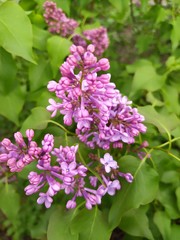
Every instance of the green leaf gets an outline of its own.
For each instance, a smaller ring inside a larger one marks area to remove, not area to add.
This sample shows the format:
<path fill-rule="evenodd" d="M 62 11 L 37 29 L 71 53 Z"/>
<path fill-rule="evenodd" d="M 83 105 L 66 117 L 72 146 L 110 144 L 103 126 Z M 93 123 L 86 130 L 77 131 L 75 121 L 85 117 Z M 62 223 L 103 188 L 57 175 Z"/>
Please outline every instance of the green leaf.
<path fill-rule="evenodd" d="M 61 8 L 68 16 L 70 13 L 70 0 L 64 0 L 58 1 L 60 0 L 55 0 L 53 1 L 57 3 L 57 7 Z"/>
<path fill-rule="evenodd" d="M 30 87 L 30 91 L 35 91 L 45 86 L 47 86 L 48 82 L 52 79 L 52 73 L 50 65 L 48 61 L 43 56 L 38 59 L 37 65 L 33 64 L 30 65 L 29 70 L 29 75 Z"/>
<path fill-rule="evenodd" d="M 38 49 L 41 50 L 46 50 L 47 39 L 51 36 L 49 32 L 37 27 L 38 26 L 32 25 L 33 35 L 33 46 Z"/>
<path fill-rule="evenodd" d="M 84 16 L 86 18 L 94 18 L 97 14 L 94 10 L 94 12 L 83 9 L 81 12 L 82 16 Z"/>
<path fill-rule="evenodd" d="M 47 49 L 50 59 L 52 69 L 53 73 L 53 76 L 54 78 L 59 70 L 60 65 L 62 64 L 65 58 L 69 53 L 69 49 L 71 45 L 72 44 L 70 40 L 57 36 L 52 36 L 52 37 L 48 39 L 47 44 Z"/>
<path fill-rule="evenodd" d="M 18 126 L 19 124 L 19 115 L 22 109 L 24 102 L 24 96 L 21 91 L 20 88 L 16 88 L 11 92 L 6 95 L 0 94 L 0 114 L 7 118 L 8 119 L 13 122 Z"/>
<path fill-rule="evenodd" d="M 45 236 L 47 235 L 47 227 L 49 222 L 50 216 L 54 210 L 54 209 L 52 206 L 50 209 L 46 209 L 46 211 L 42 214 L 38 216 L 38 220 L 34 226 L 29 229 L 31 233 L 31 238 L 34 239 L 41 239 L 43 240 L 44 238 L 47 239 Z M 36 215 L 35 219 L 37 217 Z"/>
<path fill-rule="evenodd" d="M 166 78 L 165 76 L 157 74 L 156 70 L 150 61 L 144 61 L 143 59 L 142 64 L 140 64 L 136 65 L 135 72 L 132 84 L 132 89 L 131 96 L 133 96 L 138 90 L 142 90 L 142 89 L 153 92 L 154 91 L 161 89 L 163 85 Z M 141 62 L 141 61 L 142 60 L 138 61 Z"/>
<path fill-rule="evenodd" d="M 19 196 L 15 191 L 15 190 L 12 185 L 0 185 L 0 208 L 2 211 L 7 217 L 11 222 L 13 222 L 17 219 L 17 215 L 20 208 L 20 201 Z"/>
<path fill-rule="evenodd" d="M 179 182 L 179 175 L 178 171 L 172 170 L 173 169 L 165 171 L 164 171 L 161 178 L 161 181 L 165 183 L 172 183 Z"/>
<path fill-rule="evenodd" d="M 170 113 L 176 113 L 178 115 L 180 114 L 180 110 L 179 97 L 179 93 L 178 89 L 173 86 L 171 86 L 165 85 L 162 90 L 162 92 L 164 100 L 165 105 L 167 109 Z"/>
<path fill-rule="evenodd" d="M 88 240 L 92 240 L 96 239 L 101 240 L 109 240 L 110 238 L 111 233 L 108 229 L 108 226 L 106 221 L 103 216 L 101 211 L 96 207 L 95 207 L 91 210 L 90 211 L 85 208 L 81 211 L 77 215 L 72 222 L 71 227 L 72 232 L 78 234 L 79 234 L 79 240 L 84 240 L 84 239 Z"/>
<path fill-rule="evenodd" d="M 11 1 L 8 1 L 1 5 L 0 6 L 0 46 L 1 46 L 7 51 L 14 55 L 20 56 L 25 59 L 34 63 L 33 55 L 32 50 L 32 29 L 30 21 L 25 12 L 19 5 Z"/>
<path fill-rule="evenodd" d="M 117 12 L 116 19 L 121 22 L 124 22 L 129 16 L 130 12 L 129 1 L 127 0 L 120 0 L 122 1 L 116 0 L 109 0 L 109 1 L 116 10 Z"/>
<path fill-rule="evenodd" d="M 180 229 L 179 225 L 173 224 L 171 230 L 171 239 L 173 240 L 180 239 Z"/>
<path fill-rule="evenodd" d="M 154 106 L 163 106 L 164 104 L 165 103 L 161 101 L 154 96 L 152 92 L 148 92 L 146 96 L 147 103 L 148 101 L 150 103 Z"/>
<path fill-rule="evenodd" d="M 178 187 L 175 192 L 177 199 L 177 205 L 180 212 L 180 187 Z"/>
<path fill-rule="evenodd" d="M 33 161 L 33 162 L 30 163 L 32 164 L 28 164 L 21 172 L 18 172 L 18 177 L 23 178 L 21 179 L 26 179 L 27 180 L 29 174 L 32 170 L 33 172 L 37 171 L 37 161 Z"/>
<path fill-rule="evenodd" d="M 71 233 L 70 229 L 70 225 L 73 218 L 75 217 L 76 213 L 77 210 L 70 210 L 72 211 L 63 210 L 63 209 L 59 207 L 53 212 L 50 218 L 48 227 L 47 232 L 47 239 L 50 240 L 58 240 L 62 239 L 71 240 L 77 240 L 79 239 L 77 234 L 75 234 Z"/>
<path fill-rule="evenodd" d="M 15 78 L 17 71 L 16 64 L 12 57 L 12 55 L 7 52 L 2 48 L 0 48 L 0 92 L 6 94 L 13 90 L 18 84 L 17 83 L 17 79 L 15 82 Z"/>
<path fill-rule="evenodd" d="M 175 219 L 180 218 L 180 211 L 177 206 L 177 201 L 174 189 L 172 189 L 171 185 L 164 184 L 160 184 L 159 191 L 157 196 L 157 200 L 164 206 L 166 212 L 171 219 Z"/>
<path fill-rule="evenodd" d="M 52 96 L 52 95 L 48 90 L 47 92 L 47 87 L 46 86 L 39 89 L 34 92 L 30 92 L 30 94 L 28 96 L 28 101 L 31 102 L 36 102 L 36 106 L 41 107 L 42 107 L 46 108 L 48 104 L 48 100 L 53 97 Z"/>
<path fill-rule="evenodd" d="M 157 24 L 161 22 L 165 22 L 167 20 L 169 20 L 167 19 L 171 16 L 171 12 L 170 9 L 167 9 L 160 7 L 157 15 L 156 24 Z"/>
<path fill-rule="evenodd" d="M 148 105 L 143 107 L 138 107 L 138 109 L 139 113 L 143 115 L 145 118 L 145 122 L 150 123 L 157 127 L 160 133 L 164 133 L 168 131 L 169 132 L 174 129 L 178 126 L 180 122 L 178 118 L 177 118 L 175 114 L 168 115 L 168 116 L 160 114 L 152 107 L 152 106 Z"/>
<path fill-rule="evenodd" d="M 40 94 L 39 92 L 39 95 L 36 96 L 39 96 L 35 99 L 34 99 L 36 102 L 38 107 L 39 106 L 46 108 L 48 104 L 48 100 L 52 97 L 52 94 L 48 91 L 43 91 L 43 88 Z"/>
<path fill-rule="evenodd" d="M 139 55 L 140 54 L 144 52 L 145 51 L 147 51 L 150 45 L 153 41 L 153 36 L 148 34 L 149 35 L 144 35 L 144 33 L 140 35 L 137 37 L 137 39 L 136 46 L 138 50 Z"/>
<path fill-rule="evenodd" d="M 132 184 L 125 182 L 122 184 L 122 188 L 114 197 L 112 206 L 109 213 L 109 220 L 111 228 L 112 229 L 119 225 L 121 219 L 126 212 L 132 209 L 138 208 L 140 205 L 144 205 L 151 202 L 156 196 L 158 188 L 158 175 L 156 171 L 151 167 L 147 164 L 139 161 L 135 157 L 127 155 L 121 158 L 119 164 L 122 172 L 131 172 L 134 176 L 134 180 Z"/>
<path fill-rule="evenodd" d="M 146 238 L 151 240 L 154 239 L 152 234 L 149 228 L 149 223 L 148 219 L 146 215 L 147 209 L 148 209 L 147 206 L 141 206 L 141 207 L 137 209 L 133 209 L 124 214 L 124 215 L 119 226 L 120 228 L 121 229 L 127 233 L 133 236 L 138 236 Z"/>
<path fill-rule="evenodd" d="M 179 29 L 180 23 L 180 16 L 179 16 L 173 21 L 172 25 L 173 27 L 172 29 L 170 38 L 172 43 L 172 50 L 175 50 L 178 46 L 180 42 L 180 27 Z"/>
<path fill-rule="evenodd" d="M 145 59 L 141 59 L 137 61 L 130 65 L 127 65 L 126 68 L 127 72 L 130 73 L 135 73 L 137 69 L 144 65 L 148 65 L 151 63 L 147 60 Z"/>
<path fill-rule="evenodd" d="M 167 240 L 171 239 L 171 219 L 167 216 L 166 212 L 160 211 L 156 211 L 154 215 L 154 219 L 153 219 L 160 232 L 163 237 L 163 240 Z"/>
<path fill-rule="evenodd" d="M 34 108 L 30 111 L 32 112 L 30 116 L 26 119 L 22 125 L 22 126 L 20 131 L 24 134 L 27 129 L 42 129 L 46 128 L 46 127 L 48 123 L 49 118 L 50 120 L 50 114 L 45 108 L 41 107 L 38 107 Z"/>

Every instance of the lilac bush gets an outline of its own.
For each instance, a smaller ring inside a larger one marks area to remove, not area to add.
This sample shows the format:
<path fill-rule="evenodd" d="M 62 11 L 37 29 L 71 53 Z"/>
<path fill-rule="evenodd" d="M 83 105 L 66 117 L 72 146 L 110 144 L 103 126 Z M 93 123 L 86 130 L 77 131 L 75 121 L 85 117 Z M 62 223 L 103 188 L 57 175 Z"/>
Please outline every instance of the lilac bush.
<path fill-rule="evenodd" d="M 179 65 L 180 61 L 179 44 L 180 7 L 177 0 L 169 1 L 154 0 L 90 1 L 64 1 L 28 0 L 14 1 L 2 0 L 0 4 L 0 122 L 0 238 L 16 240 L 27 239 L 44 239 L 53 240 L 66 239 L 113 240 L 118 237 L 124 239 L 177 239 L 179 235 L 180 200 L 179 173 L 179 132 Z"/>
<path fill-rule="evenodd" d="M 144 117 L 138 113 L 137 109 L 130 106 L 132 102 L 120 93 L 115 84 L 110 82 L 111 77 L 109 73 L 99 74 L 99 72 L 107 71 L 110 67 L 108 58 L 104 58 L 98 59 L 109 45 L 106 27 L 99 27 L 101 28 L 83 31 L 84 40 L 80 35 L 73 36 L 73 41 L 75 45 L 71 45 L 70 54 L 60 68 L 61 78 L 58 83 L 54 81 L 48 82 L 48 91 L 55 92 L 56 96 L 60 101 L 58 102 L 51 98 L 47 110 L 52 112 L 51 117 L 55 117 L 58 111 L 64 116 L 64 124 L 70 126 L 74 121 L 77 125 L 76 132 L 77 137 L 90 148 L 98 147 L 107 150 L 114 148 L 123 148 L 123 143 L 131 144 L 135 142 L 134 138 L 140 134 L 146 132 L 146 127 L 142 124 Z M 34 132 L 31 128 L 26 131 L 26 136 L 28 140 L 27 145 L 24 140 L 22 134 L 18 132 L 14 134 L 15 144 L 6 138 L 1 141 L 0 163 L 7 164 L 11 172 L 18 172 L 22 171 L 24 167 L 34 161 L 37 161 L 37 169 L 42 173 L 32 172 L 29 173 L 28 178 L 30 183 L 25 189 L 26 196 L 39 192 L 39 197 L 36 202 L 39 204 L 45 204 L 46 208 L 50 207 L 53 201 L 53 196 L 62 190 L 67 194 L 73 194 L 72 199 L 67 202 L 66 208 L 76 208 L 76 197 L 82 197 L 86 200 L 86 208 L 91 209 L 93 205 L 100 204 L 102 196 L 106 194 L 114 195 L 116 190 L 120 190 L 121 186 L 118 178 L 123 176 L 130 184 L 133 180 L 133 176 L 129 173 L 123 173 L 118 171 L 118 164 L 109 153 L 105 153 L 103 158 L 96 157 L 95 159 L 87 164 L 76 162 L 76 154 L 79 145 L 54 148 L 54 137 L 50 134 L 45 134 L 41 147 L 33 140 Z M 67 18 L 64 12 L 54 2 L 46 1 L 43 6 L 45 11 L 44 16 L 49 31 L 63 37 L 67 37 L 73 34 L 78 25 L 75 20 Z M 88 166 L 96 164 L 95 173 L 90 170 Z M 56 156 L 56 166 L 52 160 L 52 156 Z M 97 189 L 87 187 L 88 178 L 92 187 Z M 47 192 L 40 192 L 46 185 Z M 87 46 L 87 41 L 93 43 Z M 96 175 L 91 176 L 92 172 Z"/>
<path fill-rule="evenodd" d="M 51 113 L 53 118 L 59 111 L 64 117 L 64 124 L 70 126 L 74 121 L 77 125 L 76 132 L 77 137 L 90 148 L 98 147 L 107 150 L 114 148 L 123 148 L 123 143 L 130 144 L 134 143 L 134 138 L 140 134 L 146 132 L 146 127 L 142 124 L 144 117 L 138 113 L 137 109 L 130 106 L 131 102 L 117 90 L 115 84 L 110 82 L 110 74 L 98 74 L 109 69 L 109 61 L 105 57 L 98 60 L 94 53 L 95 48 L 92 44 L 85 47 L 72 45 L 70 49 L 71 53 L 67 58 L 60 68 L 62 76 L 58 83 L 54 81 L 48 82 L 48 90 L 55 93 L 60 102 L 56 102 L 53 98 L 49 99 L 50 104 L 47 108 Z M 29 173 L 28 178 L 30 184 L 25 188 L 26 195 L 30 195 L 39 192 L 38 204 L 45 204 L 46 208 L 50 207 L 53 201 L 53 197 L 60 191 L 64 191 L 64 193 L 73 195 L 72 199 L 67 202 L 66 208 L 76 208 L 76 198 L 81 197 L 85 199 L 85 203 L 86 208 L 90 209 L 97 204 L 101 204 L 101 199 L 105 194 L 114 195 L 116 191 L 121 189 L 119 177 L 125 178 L 130 184 L 133 180 L 133 176 L 129 173 L 120 173 L 118 164 L 109 153 L 105 153 L 103 157 L 91 159 L 88 163 L 76 162 L 76 155 L 78 151 L 78 145 L 54 148 L 54 138 L 52 134 L 46 134 L 40 146 L 33 140 L 34 132 L 31 128 L 26 131 L 27 143 L 20 132 L 14 133 L 15 145 L 7 137 L 1 141 L 0 158 L 1 163 L 6 163 L 11 172 L 20 172 L 30 163 L 36 161 L 38 173 L 33 171 Z M 42 187 L 46 189 L 46 192 L 41 192 Z M 52 161 L 53 155 L 57 161 Z M 91 173 L 91 169 L 95 169 Z M 87 187 L 90 183 L 91 187 Z"/>

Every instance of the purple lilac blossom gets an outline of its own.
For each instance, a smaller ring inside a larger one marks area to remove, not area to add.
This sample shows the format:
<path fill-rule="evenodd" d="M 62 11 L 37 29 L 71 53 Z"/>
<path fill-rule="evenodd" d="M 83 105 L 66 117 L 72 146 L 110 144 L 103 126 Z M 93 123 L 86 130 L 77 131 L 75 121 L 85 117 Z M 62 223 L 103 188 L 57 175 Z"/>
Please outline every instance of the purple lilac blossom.
<path fill-rule="evenodd" d="M 81 46 L 85 48 L 86 48 L 88 44 L 86 43 L 88 42 L 94 45 L 95 49 L 94 54 L 97 56 L 101 56 L 108 47 L 109 45 L 109 40 L 106 28 L 101 26 L 101 27 L 89 30 L 84 31 L 82 34 L 82 36 L 78 35 L 77 34 L 73 36 L 72 40 L 75 45 L 77 46 Z"/>
<path fill-rule="evenodd" d="M 130 184 L 133 180 L 131 173 L 125 173 L 119 172 L 117 163 L 109 153 L 105 153 L 104 158 L 99 159 L 95 158 L 91 164 L 95 163 L 96 165 L 100 166 L 100 172 L 96 171 L 100 178 L 96 176 L 92 176 L 91 173 L 86 166 L 76 161 L 76 154 L 78 150 L 78 145 L 69 147 L 69 146 L 54 148 L 54 137 L 50 134 L 45 135 L 40 148 L 36 142 L 32 140 L 34 136 L 34 131 L 29 128 L 26 132 L 27 142 L 23 139 L 22 134 L 18 132 L 14 134 L 16 144 L 13 144 L 7 137 L 0 142 L 0 161 L 3 168 L 8 166 L 11 172 L 17 172 L 22 171 L 24 167 L 34 161 L 38 162 L 36 166 L 38 171 L 31 171 L 28 176 L 29 185 L 24 188 L 26 195 L 31 195 L 36 193 L 40 193 L 36 203 L 40 204 L 44 204 L 46 208 L 50 208 L 53 201 L 53 197 L 60 191 L 64 191 L 68 195 L 73 195 L 72 199 L 68 200 L 66 206 L 68 208 L 76 208 L 76 198 L 81 197 L 85 199 L 85 205 L 87 209 L 91 209 L 94 205 L 101 204 L 102 197 L 106 194 L 112 195 L 121 188 L 118 178 L 123 176 Z M 89 182 L 94 189 L 90 188 L 85 185 Z M 53 155 L 56 159 L 56 161 L 51 161 Z M 106 167 L 102 168 L 102 163 Z M 98 184 L 101 177 L 100 185 Z M 44 186 L 46 190 L 44 193 Z"/>
<path fill-rule="evenodd" d="M 118 167 L 117 163 L 109 153 L 106 153 L 104 156 L 104 158 L 100 158 L 100 162 L 104 165 L 105 170 L 108 174 L 111 170 L 112 169 L 117 169 Z"/>
<path fill-rule="evenodd" d="M 7 182 L 8 180 L 8 183 L 17 180 L 16 176 L 14 175 L 7 178 L 8 174 L 7 176 L 7 172 L 9 172 L 9 169 L 7 165 L 7 158 L 6 156 L 7 152 L 6 150 L 2 145 L 0 141 L 0 178 L 2 182 Z"/>
<path fill-rule="evenodd" d="M 63 37 L 67 37 L 71 35 L 78 26 L 78 23 L 73 19 L 68 18 L 65 14 L 61 8 L 57 8 L 57 4 L 51 1 L 46 1 L 43 6 L 45 11 L 44 16 L 46 24 L 47 22 L 49 32 L 57 34 Z"/>
<path fill-rule="evenodd" d="M 1 145 L 3 148 L 3 152 L 1 149 L 0 154 L 0 163 L 5 162 L 6 162 L 11 172 L 21 172 L 24 167 L 32 162 L 36 158 L 37 158 L 41 151 L 36 142 L 32 140 L 34 134 L 34 130 L 26 130 L 26 135 L 28 139 L 28 143 L 26 144 L 21 133 L 19 132 L 15 133 L 14 136 L 15 140 L 15 144 L 12 143 L 9 139 L 5 138 L 1 141 Z"/>
<path fill-rule="evenodd" d="M 107 29 L 104 27 L 100 27 L 98 28 L 84 31 L 83 34 L 88 41 L 95 46 L 95 55 L 100 56 L 101 56 L 103 52 L 107 49 L 109 45 L 109 41 L 107 33 Z"/>
<path fill-rule="evenodd" d="M 59 112 L 64 115 L 64 124 L 69 125 L 73 124 L 73 119 L 77 124 L 76 133 L 80 140 L 88 145 L 88 147 L 93 148 L 97 146 L 106 150 L 111 147 L 109 146 L 122 148 L 124 143 L 131 144 L 135 142 L 135 137 L 142 133 L 146 132 L 146 128 L 143 124 L 144 116 L 139 114 L 137 108 L 132 108 L 131 103 L 126 96 L 122 96 L 115 84 L 110 82 L 111 75 L 108 73 L 104 74 L 99 72 L 107 71 L 110 67 L 108 59 L 104 58 L 98 60 L 94 54 L 95 47 L 93 45 L 89 45 L 86 49 L 80 46 L 72 45 L 70 49 L 71 54 L 60 68 L 62 77 L 60 78 L 59 82 L 49 81 L 48 88 L 50 92 L 55 92 L 56 96 L 61 100 L 57 102 L 53 99 L 49 99 L 50 105 L 46 108 L 53 114 L 50 116 L 54 117 Z"/>

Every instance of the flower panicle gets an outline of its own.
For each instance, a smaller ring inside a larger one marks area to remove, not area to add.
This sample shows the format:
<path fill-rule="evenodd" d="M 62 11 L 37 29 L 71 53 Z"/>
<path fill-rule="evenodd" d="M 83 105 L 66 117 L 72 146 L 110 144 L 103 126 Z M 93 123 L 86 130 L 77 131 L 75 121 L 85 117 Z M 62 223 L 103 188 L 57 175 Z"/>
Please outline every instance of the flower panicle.
<path fill-rule="evenodd" d="M 50 33 L 59 35 L 62 37 L 66 38 L 70 37 L 72 38 L 72 42 L 77 46 L 87 47 L 88 43 L 92 43 L 95 47 L 95 52 L 96 56 L 101 56 L 108 47 L 109 45 L 109 40 L 106 28 L 101 26 L 97 28 L 83 31 L 81 35 L 75 33 L 75 31 L 79 25 L 77 21 L 71 18 L 68 18 L 61 8 L 58 8 L 56 3 L 52 1 L 45 1 L 44 6 L 43 4 L 44 9 L 44 13 L 43 15 L 46 23 L 48 27 L 48 30 Z"/>
<path fill-rule="evenodd" d="M 78 26 L 78 22 L 73 19 L 68 18 L 65 14 L 61 8 L 57 8 L 57 4 L 52 1 L 46 1 L 43 6 L 45 11 L 44 13 L 44 17 L 46 24 L 47 22 L 49 32 L 60 35 L 60 36 L 65 37 L 69 37 L 74 31 Z"/>
<path fill-rule="evenodd" d="M 118 180 L 119 176 L 124 178 L 131 183 L 133 178 L 131 174 L 127 174 L 117 171 L 119 167 L 117 163 L 109 153 L 106 153 L 103 158 L 98 159 L 96 158 L 94 163 L 100 167 L 99 175 L 102 180 L 98 186 L 98 179 L 96 176 L 92 176 L 91 173 L 86 166 L 76 161 L 76 155 L 79 145 L 69 147 L 69 146 L 54 148 L 54 137 L 50 134 L 45 135 L 40 148 L 34 140 L 33 142 L 34 131 L 30 129 L 26 130 L 27 144 L 20 132 L 14 133 L 15 140 L 15 144 L 8 139 L 3 139 L 0 145 L 0 160 L 3 165 L 7 164 L 11 172 L 20 172 L 29 164 L 33 161 L 36 161 L 37 172 L 32 170 L 28 175 L 29 185 L 24 188 L 26 195 L 31 195 L 38 192 L 39 196 L 37 200 L 37 204 L 44 204 L 46 208 L 50 208 L 53 201 L 53 197 L 60 191 L 64 191 L 65 194 L 72 195 L 72 199 L 67 201 L 66 208 L 76 208 L 76 198 L 81 197 L 85 199 L 87 209 L 91 209 L 95 205 L 100 204 L 102 198 L 105 194 L 114 195 L 116 191 L 121 189 L 120 181 Z M 56 157 L 56 161 L 51 161 L 52 156 Z M 44 192 L 42 189 L 48 189 Z M 112 171 L 116 170 L 116 174 Z M 88 186 L 92 186 L 92 188 Z"/>
<path fill-rule="evenodd" d="M 64 124 L 69 126 L 74 122 L 77 124 L 76 133 L 80 140 L 85 143 L 88 147 L 92 148 L 99 147 L 107 150 L 111 147 L 116 148 L 122 148 L 124 143 L 131 144 L 135 142 L 135 137 L 142 133 L 146 132 L 146 128 L 143 123 L 145 117 L 139 114 L 137 108 L 132 108 L 131 106 L 132 102 L 125 96 L 122 95 L 114 83 L 110 82 L 111 74 L 102 72 L 109 70 L 110 66 L 108 58 L 102 58 L 98 60 L 94 53 L 95 49 L 94 45 L 91 44 L 86 47 L 72 45 L 70 49 L 71 53 L 70 55 L 62 65 L 60 71 L 62 76 L 58 82 L 50 81 L 48 85 L 48 90 L 51 92 L 55 92 L 56 96 L 59 100 L 57 102 L 53 99 L 49 99 L 50 104 L 47 108 L 48 111 L 52 112 L 52 118 L 59 112 L 64 116 Z"/>

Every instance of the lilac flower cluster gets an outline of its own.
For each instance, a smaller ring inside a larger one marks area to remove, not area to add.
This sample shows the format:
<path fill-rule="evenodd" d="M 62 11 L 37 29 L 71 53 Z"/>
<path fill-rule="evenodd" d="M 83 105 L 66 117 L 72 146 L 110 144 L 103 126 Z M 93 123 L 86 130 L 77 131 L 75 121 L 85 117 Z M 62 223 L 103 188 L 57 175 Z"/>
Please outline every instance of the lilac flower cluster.
<path fill-rule="evenodd" d="M 0 163 L 5 164 L 8 166 L 11 172 L 21 172 L 25 166 L 36 160 L 38 173 L 34 171 L 31 171 L 28 176 L 29 184 L 25 189 L 26 196 L 39 192 L 39 196 L 37 200 L 37 204 L 44 204 L 46 208 L 50 207 L 53 201 L 53 197 L 60 191 L 64 191 L 68 195 L 73 195 L 72 199 L 67 202 L 66 207 L 69 208 L 76 208 L 76 198 L 81 197 L 85 199 L 86 203 L 86 208 L 91 209 L 93 205 L 100 204 L 102 198 L 105 194 L 114 195 L 116 190 L 121 188 L 118 178 L 122 177 L 131 183 L 133 179 L 132 175 L 129 173 L 125 173 L 119 172 L 117 163 L 108 152 L 106 153 L 103 158 L 96 160 L 95 163 L 99 165 L 99 172 L 95 172 L 99 175 L 100 181 L 99 187 L 97 183 L 99 179 L 97 176 L 89 176 L 86 174 L 91 173 L 87 167 L 76 161 L 76 154 L 78 149 L 78 145 L 69 147 L 68 146 L 64 147 L 54 148 L 54 137 L 50 134 L 46 134 L 42 142 L 42 147 L 39 147 L 35 141 L 31 141 L 34 135 L 34 130 L 27 130 L 26 133 L 28 140 L 26 144 L 20 132 L 14 134 L 16 144 L 14 144 L 8 139 L 3 139 L 1 143 L 0 154 Z M 88 178 L 90 183 L 93 188 L 86 186 Z M 56 161 L 52 161 L 52 156 L 56 157 Z M 45 192 L 41 190 L 46 188 Z"/>
<path fill-rule="evenodd" d="M 0 159 L 0 178 L 2 182 L 8 182 L 8 183 L 16 181 L 16 177 L 15 175 L 9 176 L 8 176 L 7 172 L 9 172 L 9 169 L 5 160 L 3 158 L 2 162 Z M 1 141 L 0 144 L 0 154 L 8 154 L 7 153 L 5 147 L 2 146 Z M 0 156 L 1 158 L 1 155 Z"/>
<path fill-rule="evenodd" d="M 60 36 L 64 37 L 68 37 L 73 34 L 74 34 L 75 29 L 78 27 L 78 23 L 73 19 L 71 19 L 67 18 L 65 14 L 61 8 L 57 8 L 57 4 L 51 1 L 46 1 L 43 6 L 45 11 L 44 16 L 46 24 L 47 22 L 49 32 L 60 35 Z M 81 35 L 75 34 L 72 38 L 73 43 L 78 46 L 87 47 L 87 42 L 88 42 L 92 43 L 95 47 L 95 52 L 96 56 L 101 56 L 103 52 L 107 49 L 109 45 L 109 41 L 107 33 L 107 29 L 104 27 L 100 27 L 98 28 L 84 31 L 81 37 Z"/>
<path fill-rule="evenodd" d="M 68 18 L 62 10 L 61 8 L 57 8 L 57 4 L 51 1 L 46 1 L 43 6 L 44 6 L 45 11 L 44 16 L 46 24 L 47 22 L 49 32 L 58 34 L 59 35 L 63 37 L 67 37 L 71 35 L 78 26 L 78 23 L 73 19 Z"/>
<path fill-rule="evenodd" d="M 123 143 L 131 144 L 134 143 L 136 136 L 146 131 L 146 127 L 141 123 L 144 121 L 144 117 L 138 113 L 137 109 L 130 106 L 131 102 L 117 90 L 115 84 L 110 82 L 110 74 L 100 74 L 98 73 L 109 69 L 109 61 L 105 58 L 98 60 L 93 53 L 95 49 L 93 45 L 89 45 L 86 49 L 80 46 L 72 45 L 70 49 L 71 54 L 60 68 L 62 76 L 58 83 L 54 81 L 50 81 L 48 85 L 49 92 L 55 92 L 56 96 L 61 100 L 57 102 L 53 99 L 49 100 L 50 105 L 46 108 L 52 112 L 52 118 L 56 115 L 58 110 L 64 117 L 64 124 L 71 125 L 74 120 L 77 124 L 76 134 L 82 142 L 86 143 L 90 148 L 94 148 L 97 146 L 104 149 L 109 149 L 111 145 L 115 148 L 122 148 Z"/>
<path fill-rule="evenodd" d="M 28 141 L 28 143 L 26 144 L 21 133 L 19 132 L 15 133 L 14 136 L 16 144 L 13 144 L 9 139 L 5 138 L 1 141 L 0 159 L 0 163 L 6 163 L 9 168 L 11 172 L 21 172 L 24 167 L 32 162 L 36 158 L 41 154 L 41 149 L 40 149 L 35 141 L 31 141 L 34 135 L 34 131 L 32 130 L 28 130 L 27 129 L 26 134 Z"/>
<path fill-rule="evenodd" d="M 102 27 L 97 29 L 89 30 L 83 32 L 83 37 L 76 35 L 72 38 L 76 44 L 71 46 L 70 50 L 71 54 L 67 58 L 60 68 L 61 76 L 59 82 L 54 81 L 50 81 L 48 85 L 48 90 L 55 93 L 58 99 L 57 102 L 52 98 L 48 100 L 50 104 L 46 109 L 52 113 L 52 117 L 56 116 L 57 112 L 63 115 L 64 124 L 70 126 L 74 121 L 76 124 L 76 136 L 90 148 L 98 147 L 107 150 L 111 147 L 116 148 L 122 148 L 124 143 L 131 144 L 135 142 L 135 137 L 146 131 L 146 127 L 143 125 L 144 117 L 138 113 L 137 108 L 132 108 L 131 103 L 126 96 L 122 96 L 115 84 L 110 82 L 111 75 L 103 72 L 110 68 L 109 61 L 105 58 L 97 59 L 103 52 L 107 48 L 109 43 L 106 29 Z M 34 132 L 31 128 L 26 131 L 26 141 L 19 131 L 14 134 L 15 143 L 12 143 L 8 138 L 4 138 L 0 143 L 0 163 L 4 171 L 8 169 L 12 172 L 19 172 L 32 162 L 36 162 L 36 170 L 30 172 L 28 176 L 29 185 L 25 187 L 25 191 L 26 195 L 39 194 L 37 201 L 38 204 L 44 204 L 46 208 L 51 207 L 54 196 L 63 191 L 66 195 L 71 195 L 71 199 L 67 201 L 66 206 L 68 209 L 76 207 L 77 203 L 76 201 L 79 197 L 84 199 L 86 208 L 90 210 L 93 206 L 101 203 L 102 198 L 105 194 L 114 195 L 116 191 L 121 189 L 121 184 L 119 178 L 123 178 L 130 183 L 133 181 L 133 176 L 129 173 L 120 172 L 118 164 L 109 153 L 105 153 L 103 158 L 91 153 L 90 160 L 86 163 L 80 154 L 80 159 L 76 159 L 79 145 L 54 148 L 54 136 L 50 134 L 46 134 L 41 143 L 41 147 L 34 139 Z M 78 25 L 73 19 L 68 19 L 61 9 L 58 9 L 55 3 L 46 1 L 44 5 L 45 12 L 44 16 L 50 32 L 58 34 L 64 37 L 71 36 Z M 145 141 L 136 151 L 142 159 L 144 155 L 140 150 L 148 144 Z M 87 46 L 87 41 L 94 43 Z"/>
<path fill-rule="evenodd" d="M 106 49 L 107 49 L 109 45 L 109 41 L 107 33 L 107 29 L 104 27 L 99 27 L 99 28 L 88 30 L 87 30 L 82 33 L 82 37 L 79 35 L 75 35 L 72 40 L 73 40 L 73 43 L 77 46 L 87 47 L 87 42 L 89 42 L 94 45 L 95 49 L 94 54 L 97 56 L 101 56 Z"/>

